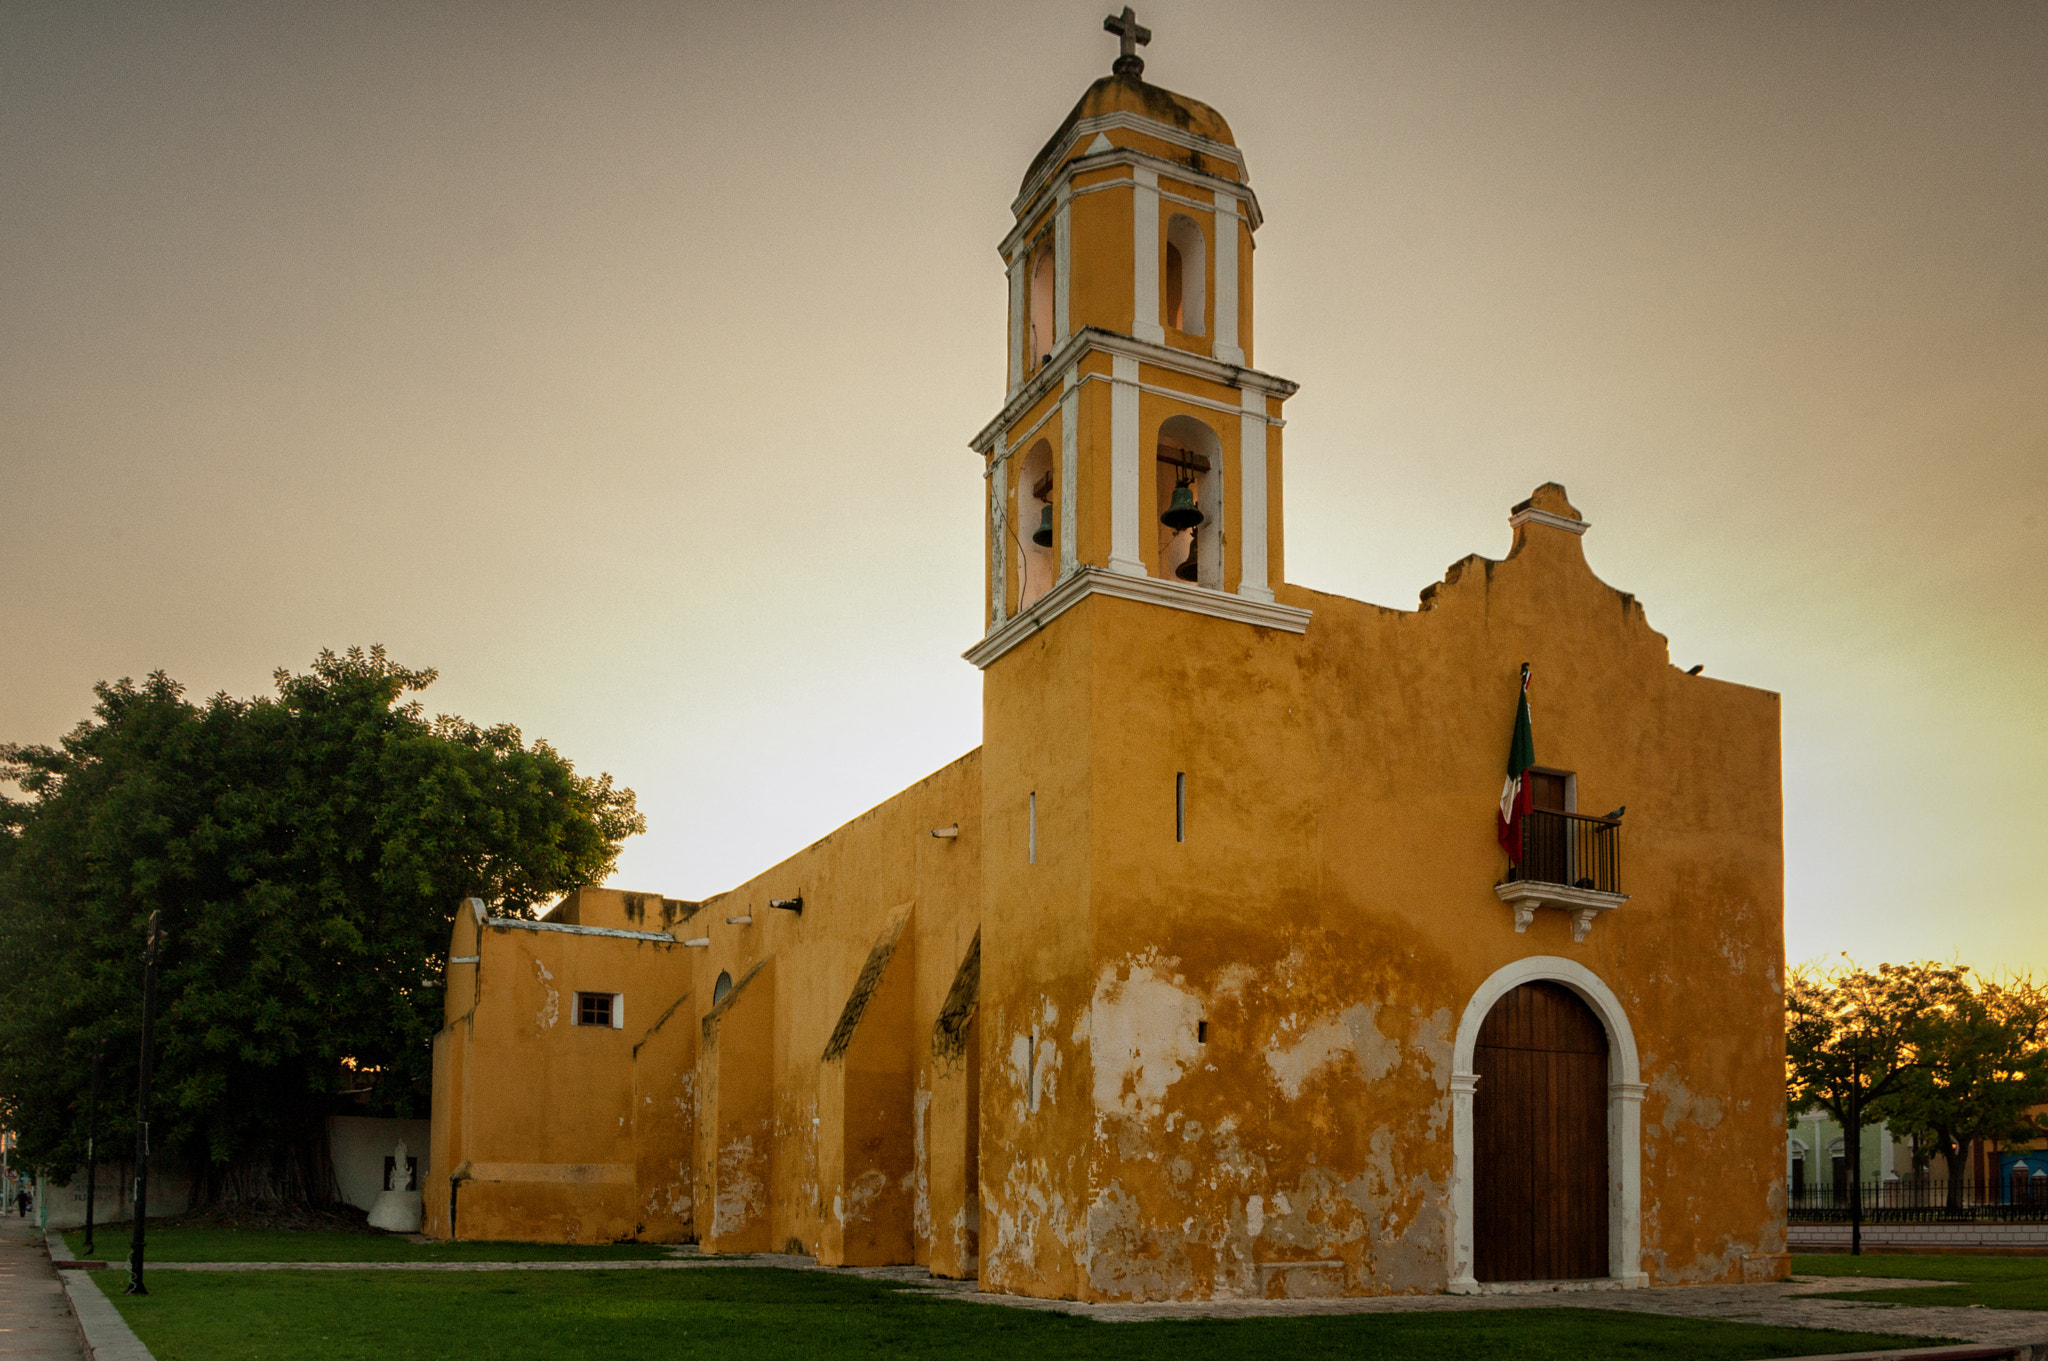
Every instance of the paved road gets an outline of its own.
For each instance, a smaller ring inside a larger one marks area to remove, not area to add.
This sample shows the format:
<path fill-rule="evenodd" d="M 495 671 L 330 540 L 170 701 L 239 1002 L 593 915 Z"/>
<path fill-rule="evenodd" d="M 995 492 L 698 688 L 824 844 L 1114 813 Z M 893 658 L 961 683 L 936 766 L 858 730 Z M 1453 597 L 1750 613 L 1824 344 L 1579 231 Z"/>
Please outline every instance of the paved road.
<path fill-rule="evenodd" d="M 82 1361 L 82 1351 L 76 1326 L 56 1273 L 34 1228 L 34 1221 L 9 1214 L 0 1223 L 0 1361 Z"/>

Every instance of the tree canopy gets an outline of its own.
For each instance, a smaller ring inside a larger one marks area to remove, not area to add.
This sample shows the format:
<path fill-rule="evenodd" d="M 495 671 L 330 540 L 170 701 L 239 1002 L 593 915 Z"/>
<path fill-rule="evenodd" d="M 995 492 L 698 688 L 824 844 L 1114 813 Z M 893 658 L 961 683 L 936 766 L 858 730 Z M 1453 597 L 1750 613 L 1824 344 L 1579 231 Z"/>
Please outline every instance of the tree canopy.
<path fill-rule="evenodd" d="M 159 972 L 153 1147 L 191 1168 L 205 1196 L 323 1200 L 328 1188 L 323 1121 L 343 1107 L 367 1114 L 424 1115 L 431 1087 L 430 1039 L 442 1022 L 441 962 L 458 902 L 475 896 L 514 916 L 567 889 L 598 883 L 613 869 L 623 839 L 644 829 L 630 790 L 583 775 L 544 742 L 527 743 L 516 728 L 427 715 L 416 698 L 436 673 L 399 667 L 380 650 L 322 653 L 307 673 L 277 672 L 275 695 L 191 702 L 167 675 L 99 684 L 94 712 L 56 746 L 0 745 L 0 773 L 27 797 L 0 800 L 0 1117 L 20 1136 L 16 1160 L 64 1175 L 83 1162 L 84 1109 L 92 1049 L 104 1044 L 101 1148 L 132 1138 L 144 923 L 158 911 L 166 936 Z"/>
<path fill-rule="evenodd" d="M 1869 1119 L 1871 1104 L 1896 1089 L 1917 1057 L 1919 1019 L 1928 1001 L 1930 982 L 1925 966 L 1882 965 L 1875 971 L 1850 969 L 1828 974 L 1808 967 L 1790 970 L 1786 982 L 1788 1106 L 1792 1114 L 1818 1105 L 1846 1127 L 1854 1125 L 1859 1112 Z"/>
<path fill-rule="evenodd" d="M 1791 970 L 1786 984 L 1788 1104 L 1792 1113 L 1818 1106 L 1849 1128 L 1854 1095 L 1860 1078 L 1863 1123 L 1888 1120 L 1897 1133 L 1912 1138 L 1922 1154 L 1943 1153 L 1953 1201 L 1960 1197 L 1961 1155 L 1972 1139 L 2032 1138 L 2037 1130 L 2027 1110 L 2048 1100 L 2048 995 L 2029 979 L 1988 980 L 1965 965 L 1918 963 L 1825 971 L 1810 967 Z"/>

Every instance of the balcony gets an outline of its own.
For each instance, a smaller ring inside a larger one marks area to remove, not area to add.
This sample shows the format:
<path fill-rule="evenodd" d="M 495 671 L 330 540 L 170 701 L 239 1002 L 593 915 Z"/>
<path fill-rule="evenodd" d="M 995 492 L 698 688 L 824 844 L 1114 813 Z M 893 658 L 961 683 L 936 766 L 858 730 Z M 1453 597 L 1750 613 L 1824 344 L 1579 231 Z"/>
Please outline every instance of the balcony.
<path fill-rule="evenodd" d="M 1523 815 L 1521 863 L 1510 870 L 1508 879 L 1496 885 L 1496 895 L 1514 911 L 1516 932 L 1525 932 L 1540 908 L 1552 908 L 1572 915 L 1574 941 L 1583 941 L 1597 916 L 1620 906 L 1630 897 L 1619 889 L 1620 819 L 1536 809 Z"/>

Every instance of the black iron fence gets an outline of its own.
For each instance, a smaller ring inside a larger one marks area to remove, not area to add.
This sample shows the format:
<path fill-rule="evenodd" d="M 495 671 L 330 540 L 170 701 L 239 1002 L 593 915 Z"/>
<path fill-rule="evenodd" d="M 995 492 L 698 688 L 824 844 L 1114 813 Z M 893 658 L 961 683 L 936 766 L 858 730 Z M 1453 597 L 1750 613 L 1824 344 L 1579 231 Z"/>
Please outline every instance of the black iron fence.
<path fill-rule="evenodd" d="M 1513 879 L 1619 893 L 1620 820 L 1545 810 L 1533 810 L 1523 815 L 1521 861 L 1512 874 Z"/>
<path fill-rule="evenodd" d="M 1862 1186 L 1862 1218 L 1865 1223 L 2048 1222 L 2048 1176 L 2021 1176 L 1990 1182 L 1959 1182 L 1922 1178 L 1867 1182 Z M 1795 1188 L 1788 1195 L 1788 1220 L 1797 1223 L 1847 1223 L 1851 1217 L 1850 1187 L 1844 1182 Z"/>

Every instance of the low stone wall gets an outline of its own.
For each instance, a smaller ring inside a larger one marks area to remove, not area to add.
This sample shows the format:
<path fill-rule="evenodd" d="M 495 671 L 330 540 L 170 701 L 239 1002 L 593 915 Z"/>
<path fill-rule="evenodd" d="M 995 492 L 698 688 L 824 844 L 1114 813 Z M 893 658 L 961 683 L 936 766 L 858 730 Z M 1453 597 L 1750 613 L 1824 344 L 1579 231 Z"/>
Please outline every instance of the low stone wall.
<path fill-rule="evenodd" d="M 1929 1250 L 1982 1249 L 2032 1249 L 2048 1251 L 2048 1223 L 1979 1223 L 1865 1224 L 1862 1230 L 1862 1244 L 1866 1250 L 1893 1248 Z M 1851 1240 L 1851 1225 L 1838 1223 L 1816 1224 L 1791 1223 L 1787 1230 L 1787 1244 L 1791 1252 L 1847 1250 Z"/>

